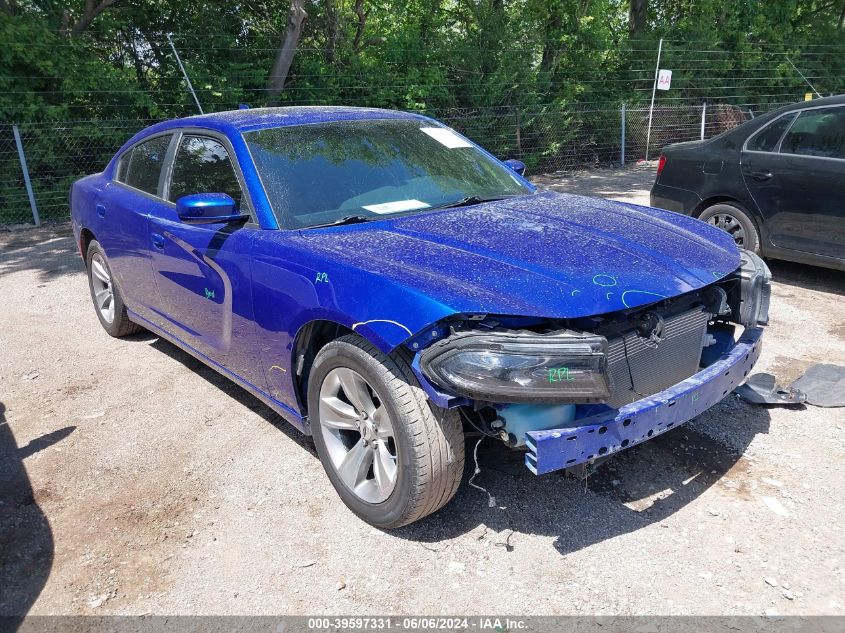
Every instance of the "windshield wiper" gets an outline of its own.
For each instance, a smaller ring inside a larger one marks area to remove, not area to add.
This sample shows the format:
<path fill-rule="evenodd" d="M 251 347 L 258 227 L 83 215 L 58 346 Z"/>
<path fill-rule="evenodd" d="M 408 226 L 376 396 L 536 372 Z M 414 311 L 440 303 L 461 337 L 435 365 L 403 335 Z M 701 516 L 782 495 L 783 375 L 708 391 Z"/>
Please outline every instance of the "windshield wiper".
<path fill-rule="evenodd" d="M 510 195 L 504 196 L 492 196 L 488 197 L 476 196 L 467 196 L 457 201 L 431 207 L 433 209 L 453 208 L 470 206 L 486 202 L 501 200 L 508 198 L 515 197 Z"/>
<path fill-rule="evenodd" d="M 353 224 L 361 223 L 369 221 L 371 217 L 355 214 L 357 215 L 348 215 L 336 220 L 330 222 L 308 226 L 307 228 L 316 228 L 334 226 Z"/>

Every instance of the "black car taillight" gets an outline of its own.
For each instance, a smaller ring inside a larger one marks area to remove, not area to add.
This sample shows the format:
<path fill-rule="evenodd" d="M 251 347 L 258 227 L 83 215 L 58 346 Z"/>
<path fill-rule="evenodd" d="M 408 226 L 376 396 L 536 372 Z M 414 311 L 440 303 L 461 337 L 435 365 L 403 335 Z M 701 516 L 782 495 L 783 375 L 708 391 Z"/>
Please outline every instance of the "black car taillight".
<path fill-rule="evenodd" d="M 667 163 L 667 159 L 665 155 L 661 155 L 659 158 L 657 169 L 657 176 L 660 176 L 665 167 L 666 163 Z"/>

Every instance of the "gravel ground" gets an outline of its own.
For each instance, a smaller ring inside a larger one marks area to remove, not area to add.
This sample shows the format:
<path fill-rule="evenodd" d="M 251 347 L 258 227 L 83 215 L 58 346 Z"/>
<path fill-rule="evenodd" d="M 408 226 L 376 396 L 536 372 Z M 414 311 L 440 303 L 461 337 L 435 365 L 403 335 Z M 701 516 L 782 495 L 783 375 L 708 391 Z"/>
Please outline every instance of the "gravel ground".
<path fill-rule="evenodd" d="M 465 484 L 445 510 L 408 528 L 386 533 L 368 526 L 346 510 L 326 479 L 311 444 L 254 398 L 171 345 L 148 334 L 115 341 L 101 330 L 90 303 L 84 272 L 67 226 L 0 234 L 0 594 L 0 614 L 406 614 L 506 613 L 523 614 L 839 614 L 843 613 L 843 465 L 845 422 L 842 409 L 754 407 L 731 397 L 692 422 L 609 460 L 584 482 L 556 474 L 536 478 L 521 465 L 521 457 L 487 441 L 479 449 L 481 472 L 475 481 L 496 497 L 492 509 L 485 494 Z M 842 315 L 845 274 L 773 261 L 772 321 L 757 370 L 772 372 L 786 385 L 816 361 L 845 363 L 845 327 Z M 653 168 L 648 167 L 543 178 L 545 186 L 645 202 Z"/>

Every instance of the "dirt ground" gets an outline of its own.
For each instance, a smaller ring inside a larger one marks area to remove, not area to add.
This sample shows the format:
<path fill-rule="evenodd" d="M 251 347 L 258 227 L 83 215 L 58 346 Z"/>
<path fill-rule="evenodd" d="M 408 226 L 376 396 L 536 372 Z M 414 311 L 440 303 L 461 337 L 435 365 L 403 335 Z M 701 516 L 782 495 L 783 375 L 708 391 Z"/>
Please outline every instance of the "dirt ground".
<path fill-rule="evenodd" d="M 171 345 L 149 334 L 116 341 L 103 332 L 92 309 L 83 268 L 67 226 L 0 234 L 0 614 L 482 614 L 843 614 L 845 410 L 804 407 L 793 409 L 750 406 L 732 396 L 691 423 L 616 456 L 583 482 L 554 474 L 537 478 L 522 466 L 521 457 L 487 441 L 480 446 L 478 483 L 496 497 L 492 509 L 485 494 L 464 484 L 447 508 L 413 526 L 387 533 L 374 529 L 353 516 L 334 493 L 309 441 L 248 394 Z M 814 362 L 845 363 L 844 273 L 772 261 L 775 280 L 769 326 L 758 371 L 771 371 L 786 385 Z M 646 202 L 651 167 L 543 178 L 544 186 Z"/>

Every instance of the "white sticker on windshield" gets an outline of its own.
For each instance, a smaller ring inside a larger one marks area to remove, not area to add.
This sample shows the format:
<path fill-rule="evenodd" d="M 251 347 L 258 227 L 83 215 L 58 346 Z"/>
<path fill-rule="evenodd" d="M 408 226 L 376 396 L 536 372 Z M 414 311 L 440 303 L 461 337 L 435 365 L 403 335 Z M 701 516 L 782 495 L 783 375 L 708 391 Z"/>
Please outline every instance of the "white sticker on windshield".
<path fill-rule="evenodd" d="M 451 130 L 445 128 L 435 127 L 422 127 L 420 130 L 448 148 L 455 148 L 472 147 L 472 144 L 459 136 Z"/>
<path fill-rule="evenodd" d="M 377 214 L 386 214 L 427 208 L 431 205 L 421 201 L 412 199 L 403 200 L 372 205 L 364 205 L 363 208 Z"/>

